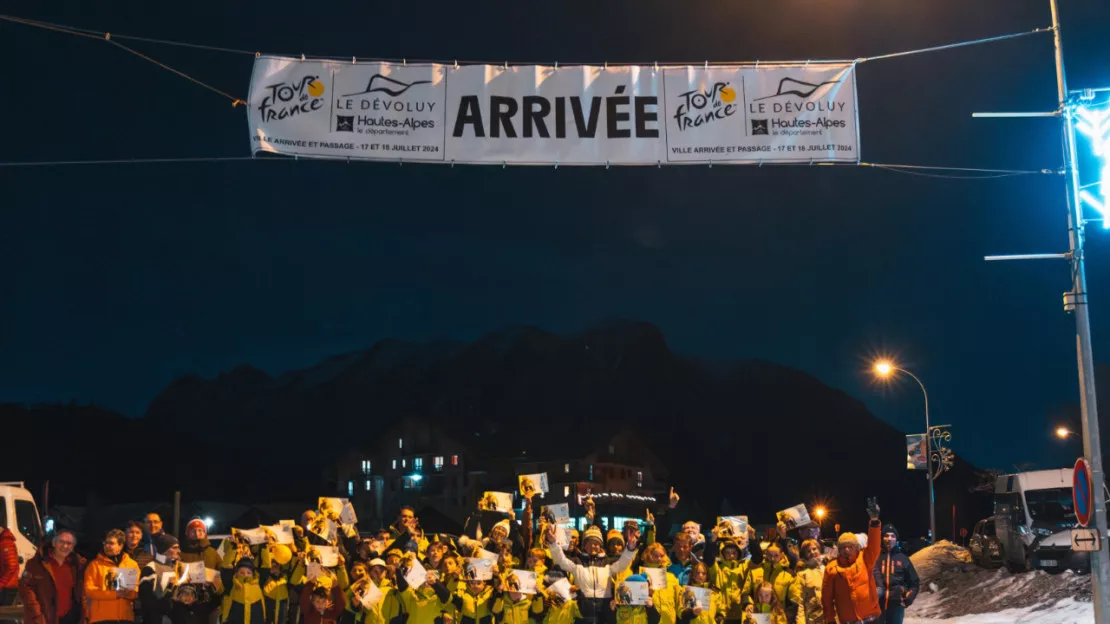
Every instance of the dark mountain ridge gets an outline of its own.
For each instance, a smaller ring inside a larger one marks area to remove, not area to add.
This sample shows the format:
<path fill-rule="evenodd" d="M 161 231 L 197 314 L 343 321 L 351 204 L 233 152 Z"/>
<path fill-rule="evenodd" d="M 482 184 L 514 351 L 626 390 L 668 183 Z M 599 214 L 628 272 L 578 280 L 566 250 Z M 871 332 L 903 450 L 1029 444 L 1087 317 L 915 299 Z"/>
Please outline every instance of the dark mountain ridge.
<path fill-rule="evenodd" d="M 273 376 L 247 365 L 209 379 L 191 375 L 172 382 L 152 400 L 143 418 L 104 426 L 120 431 L 101 447 L 97 436 L 74 437 L 69 444 L 79 468 L 62 474 L 48 462 L 21 477 L 59 479 L 65 496 L 94 491 L 109 499 L 130 500 L 124 488 L 155 489 L 167 498 L 177 488 L 192 496 L 250 503 L 317 496 L 326 466 L 339 455 L 371 445 L 400 418 L 417 417 L 441 427 L 449 436 L 486 454 L 539 447 L 552 436 L 589 435 L 621 426 L 636 428 L 668 466 L 678 490 L 707 510 L 718 510 L 726 498 L 739 512 L 762 517 L 793 504 L 822 500 L 843 511 L 846 525 L 863 522 L 863 501 L 871 494 L 889 502 L 890 515 L 912 534 L 925 531 L 926 475 L 906 472 L 903 433 L 870 414 L 862 403 L 804 373 L 765 361 L 708 362 L 673 354 L 658 328 L 643 322 L 612 320 L 565 337 L 526 326 L 512 326 L 469 343 L 381 341 L 369 349 L 331 357 L 314 366 Z M 950 518 L 953 503 L 965 526 L 989 511 L 966 492 L 974 477 L 971 467 L 961 461 L 937 482 L 939 516 Z M 86 411 L 62 410 L 79 431 L 87 431 Z M 13 414 L 4 420 L 39 429 Z M 81 462 L 89 462 L 97 470 L 80 471 Z"/>

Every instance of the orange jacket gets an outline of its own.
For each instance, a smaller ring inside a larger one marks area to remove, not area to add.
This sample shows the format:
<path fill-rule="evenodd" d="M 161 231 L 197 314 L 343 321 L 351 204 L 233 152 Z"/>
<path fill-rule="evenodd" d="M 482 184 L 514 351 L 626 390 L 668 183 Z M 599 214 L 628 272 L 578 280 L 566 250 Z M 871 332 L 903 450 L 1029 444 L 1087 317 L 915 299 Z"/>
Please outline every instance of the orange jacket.
<path fill-rule="evenodd" d="M 830 562 L 826 567 L 822 589 L 822 599 L 825 623 L 832 624 L 838 620 L 843 623 L 854 622 L 880 615 L 876 585 L 873 571 L 881 551 L 881 523 L 877 520 L 872 520 L 869 527 L 867 548 L 850 564 L 842 565 L 839 559 Z"/>
<path fill-rule="evenodd" d="M 109 588 L 107 578 L 113 567 L 138 569 L 137 563 L 124 553 L 120 562 L 117 566 L 102 553 L 87 565 L 84 578 L 84 595 L 87 608 L 86 615 L 88 624 L 104 621 L 124 621 L 131 622 L 135 620 L 133 604 L 138 595 L 138 590 L 129 591 L 126 596 L 121 598 L 114 589 Z"/>

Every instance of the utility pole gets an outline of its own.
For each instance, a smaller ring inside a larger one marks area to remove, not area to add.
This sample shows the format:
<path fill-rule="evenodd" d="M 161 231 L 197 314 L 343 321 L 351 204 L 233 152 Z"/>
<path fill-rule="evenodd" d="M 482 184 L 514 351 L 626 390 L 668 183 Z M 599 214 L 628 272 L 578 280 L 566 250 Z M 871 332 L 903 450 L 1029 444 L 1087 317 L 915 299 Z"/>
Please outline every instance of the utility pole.
<path fill-rule="evenodd" d="M 1076 336 L 1084 453 L 1090 463 L 1094 488 L 1098 494 L 1094 498 L 1094 524 L 1103 541 L 1100 550 L 1091 555 L 1093 599 L 1096 624 L 1110 624 L 1110 551 L 1106 545 L 1107 525 L 1105 498 L 1101 493 L 1104 480 L 1099 429 L 1088 301 L 1086 289 L 1084 246 L 1085 225 L 1081 200 L 1074 122 L 1074 111 L 1067 87 L 1057 0 L 1050 0 L 1055 54 L 1059 111 L 1063 116 L 1062 125 L 1067 196 L 1069 249 L 1071 258 L 1072 290 L 1064 296 L 1065 308 L 1073 311 L 1076 323 Z"/>
<path fill-rule="evenodd" d="M 1078 97 L 1073 98 L 1067 87 L 1058 6 L 1058 0 L 1049 0 L 1053 30 L 1058 107 L 1056 111 L 1040 113 L 975 113 L 973 117 L 1061 117 L 1061 125 L 1068 224 L 1069 251 L 1065 254 L 1031 254 L 985 257 L 986 261 L 1060 258 L 1069 260 L 1071 271 L 1071 288 L 1063 297 L 1065 311 L 1074 313 L 1076 325 L 1076 341 L 1084 454 L 1090 465 L 1094 490 L 1100 494 L 1095 496 L 1092 523 L 1102 539 L 1101 549 L 1091 554 L 1091 570 L 1095 624 L 1110 624 L 1110 551 L 1107 544 L 1106 498 L 1103 494 L 1104 475 L 1102 463 L 1089 313 L 1086 285 L 1084 247 L 1085 229 L 1076 144 L 1075 115 Z"/>

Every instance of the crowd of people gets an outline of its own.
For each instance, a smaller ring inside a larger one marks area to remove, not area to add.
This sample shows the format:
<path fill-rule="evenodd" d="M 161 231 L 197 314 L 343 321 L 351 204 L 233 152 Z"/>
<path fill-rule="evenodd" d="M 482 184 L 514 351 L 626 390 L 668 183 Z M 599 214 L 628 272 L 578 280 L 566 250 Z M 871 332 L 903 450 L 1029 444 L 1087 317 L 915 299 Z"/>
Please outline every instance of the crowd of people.
<path fill-rule="evenodd" d="M 723 521 L 703 536 L 697 523 L 686 522 L 667 546 L 660 542 L 653 515 L 607 530 L 597 520 L 592 499 L 584 500 L 588 525 L 581 532 L 560 526 L 545 507 L 533 518 L 531 497 L 527 495 L 521 519 L 483 500 L 460 536 L 424 533 L 412 508 L 403 508 L 394 524 L 371 535 L 360 534 L 355 524 L 344 524 L 338 510 L 322 502 L 318 509 L 305 511 L 283 540 L 281 527 L 267 527 L 261 533 L 236 530 L 217 547 L 209 541 L 204 521 L 189 521 L 182 541 L 166 533 L 157 514 L 108 532 L 96 557 L 89 562 L 76 553 L 76 534 L 60 528 L 28 564 L 17 584 L 1 573 L 0 580 L 19 591 L 26 624 L 376 624 L 841 624 L 870 623 L 901 624 L 905 609 L 918 595 L 918 580 L 911 561 L 899 550 L 897 530 L 880 524 L 878 505 L 869 502 L 870 524 L 866 534 L 843 533 L 833 549 L 822 544 L 818 525 L 789 527 L 781 522 L 761 541 L 752 527 L 738 535 L 734 525 Z M 644 599 L 632 599 L 631 586 L 647 588 Z M 671 490 L 671 509 L 679 499 Z"/>

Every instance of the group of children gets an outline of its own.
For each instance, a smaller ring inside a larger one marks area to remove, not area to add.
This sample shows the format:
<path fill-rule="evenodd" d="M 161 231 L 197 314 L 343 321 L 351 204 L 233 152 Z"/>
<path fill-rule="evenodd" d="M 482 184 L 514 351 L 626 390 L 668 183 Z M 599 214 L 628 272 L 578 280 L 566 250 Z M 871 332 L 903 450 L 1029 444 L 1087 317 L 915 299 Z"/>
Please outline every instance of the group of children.
<path fill-rule="evenodd" d="M 672 552 L 656 541 L 653 517 L 643 524 L 633 521 L 606 533 L 595 521 L 592 500 L 584 502 L 590 525 L 581 532 L 559 528 L 551 514 L 541 513 L 533 529 L 531 497 L 527 497 L 521 522 L 484 500 L 460 537 L 424 533 L 412 509 L 404 507 L 396 523 L 373 537 L 363 539 L 353 525 L 343 525 L 336 510 L 321 502 L 320 509 L 305 512 L 291 531 L 291 544 L 266 529 L 265 541 L 247 538 L 248 531 L 235 531 L 218 549 L 207 542 L 204 523 L 195 519 L 186 527 L 191 547 L 187 556 L 176 539 L 163 533 L 150 539 L 157 555 L 141 569 L 138 591 L 117 590 L 114 578 L 103 570 L 137 565 L 110 543 L 123 543 L 120 535 L 108 534 L 97 572 L 88 577 L 88 596 L 117 604 L 115 612 L 94 622 L 141 620 L 142 624 L 592 624 L 717 624 L 721 622 L 781 624 L 810 621 L 809 610 L 802 608 L 805 619 L 797 619 L 797 605 L 820 600 L 820 580 L 814 589 L 807 573 L 821 557 L 809 541 L 803 544 L 804 561 L 785 538 L 785 525 L 780 525 L 780 538 L 761 548 L 753 530 L 735 536 L 726 522 L 714 528 L 708 541 L 687 526 L 675 536 Z M 192 570 L 185 564 L 202 560 L 207 571 L 202 583 Z M 140 607 L 133 614 L 129 605 L 137 600 Z M 204 538 L 203 547 L 196 547 L 197 537 Z"/>

